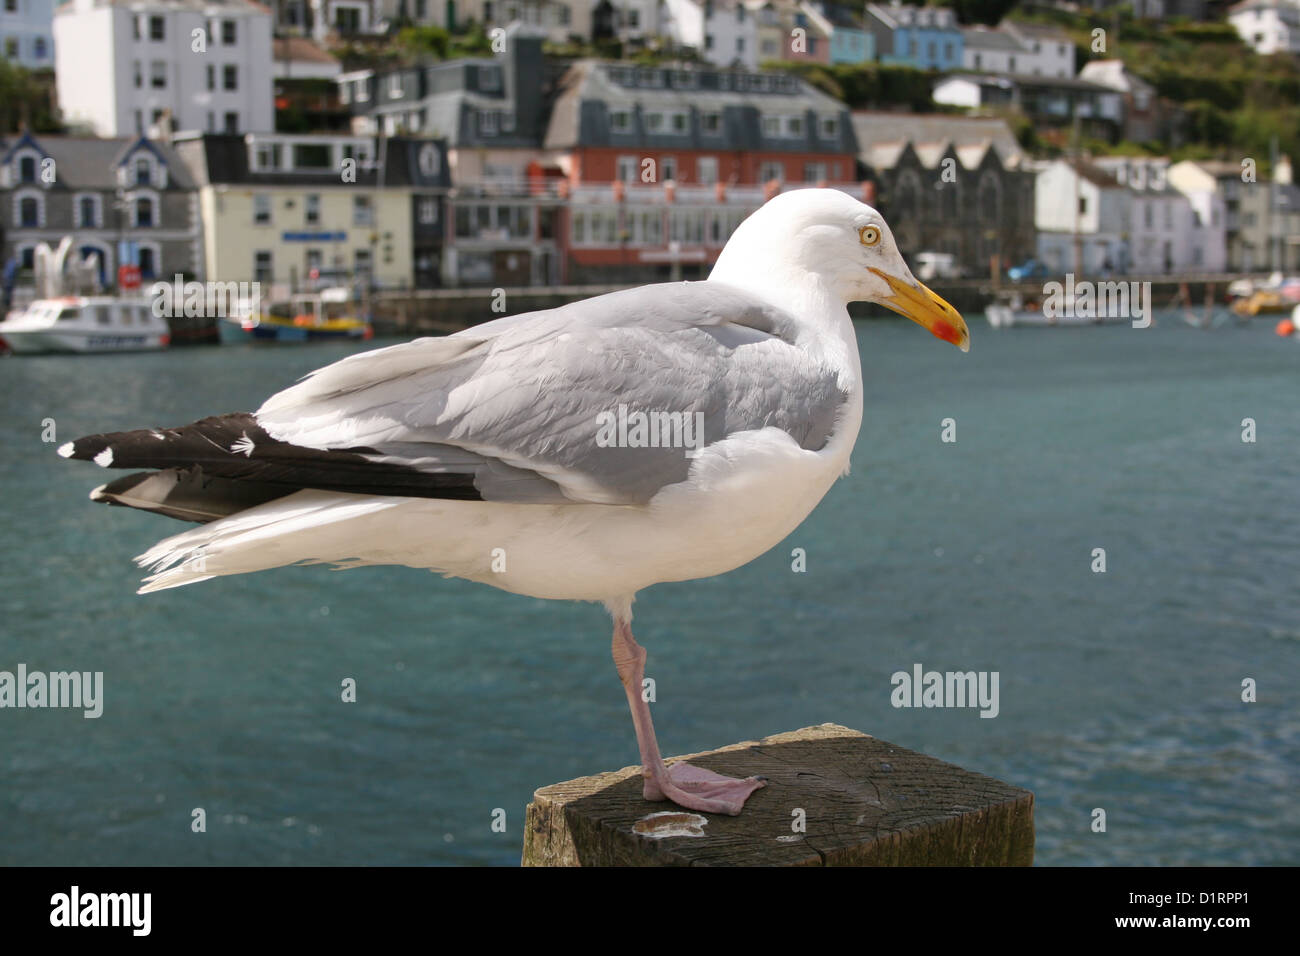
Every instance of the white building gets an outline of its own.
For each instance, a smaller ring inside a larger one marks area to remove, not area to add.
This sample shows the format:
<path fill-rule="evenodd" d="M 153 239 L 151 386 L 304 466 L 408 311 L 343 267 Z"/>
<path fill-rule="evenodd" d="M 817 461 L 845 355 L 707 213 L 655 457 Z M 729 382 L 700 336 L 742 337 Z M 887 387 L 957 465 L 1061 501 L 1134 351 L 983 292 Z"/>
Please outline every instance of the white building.
<path fill-rule="evenodd" d="M 664 0 L 665 16 L 662 29 L 677 45 L 695 48 L 706 62 L 725 67 L 736 65 L 756 70 L 759 61 L 756 17 L 738 0 Z"/>
<path fill-rule="evenodd" d="M 1017 60 L 1019 70 L 1011 71 L 1027 75 L 1063 78 L 1075 77 L 1076 50 L 1068 35 L 1057 27 L 1006 20 L 998 28 L 1018 40 L 1025 51 Z"/>
<path fill-rule="evenodd" d="M 54 49 L 52 27 L 54 0 L 0 0 L 0 56 L 30 69 L 52 69 L 54 65 Z"/>
<path fill-rule="evenodd" d="M 1188 198 L 1194 213 L 1191 260 L 1193 268 L 1211 272 L 1227 271 L 1228 265 L 1227 234 L 1227 199 L 1214 172 L 1195 162 L 1186 161 L 1171 165 L 1167 173 L 1169 183 Z"/>
<path fill-rule="evenodd" d="M 1205 250 L 1196 243 L 1197 233 L 1192 205 L 1188 197 L 1170 185 L 1168 179 L 1169 159 L 1162 157 L 1103 157 L 1092 160 L 1096 166 L 1110 173 L 1128 193 L 1128 212 L 1126 224 L 1129 271 L 1141 274 L 1168 274 L 1204 270 Z M 1221 225 L 1219 247 L 1223 245 Z"/>
<path fill-rule="evenodd" d="M 144 134 L 170 116 L 173 129 L 234 132 L 274 129 L 272 74 L 271 13 L 266 7 L 247 0 L 101 0 L 69 0 L 56 10 L 54 24 L 57 93 L 66 123 L 87 127 L 96 135 L 109 137 Z"/>
<path fill-rule="evenodd" d="M 1028 53 L 1019 40 L 1002 30 L 981 25 L 962 28 L 963 40 L 963 68 L 974 72 L 1017 73 L 1027 60 Z"/>
<path fill-rule="evenodd" d="M 667 13 L 662 0 L 596 0 L 589 13 L 590 21 L 589 35 L 594 39 L 610 38 L 643 43 L 667 32 L 664 23 Z M 574 0 L 576 5 L 591 0 Z"/>
<path fill-rule="evenodd" d="M 1259 54 L 1266 55 L 1278 52 L 1300 54 L 1300 4 L 1293 0 L 1245 0 L 1229 8 L 1227 18 L 1246 44 L 1250 46 Z"/>
<path fill-rule="evenodd" d="M 1120 274 L 1130 270 L 1125 236 L 1129 194 L 1109 173 L 1089 163 L 1057 160 L 1044 164 L 1038 172 L 1035 188 L 1035 225 L 1038 230 L 1038 257 L 1053 274 L 1073 273 L 1079 278 Z"/>
<path fill-rule="evenodd" d="M 1063 78 L 1074 77 L 1075 48 L 1067 35 L 1053 27 L 1005 21 L 995 28 L 980 25 L 962 28 L 963 40 L 963 68 L 972 71 Z"/>

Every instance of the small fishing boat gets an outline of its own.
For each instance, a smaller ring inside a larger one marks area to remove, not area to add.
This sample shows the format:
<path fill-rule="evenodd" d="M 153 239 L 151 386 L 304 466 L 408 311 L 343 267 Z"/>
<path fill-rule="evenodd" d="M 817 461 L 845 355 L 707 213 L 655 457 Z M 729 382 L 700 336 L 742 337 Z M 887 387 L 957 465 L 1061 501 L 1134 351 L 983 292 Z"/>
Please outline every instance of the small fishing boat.
<path fill-rule="evenodd" d="M 1275 274 L 1267 285 L 1253 288 L 1248 295 L 1239 296 L 1234 299 L 1231 306 L 1233 312 L 1243 318 L 1251 318 L 1263 315 L 1284 314 L 1292 312 L 1300 302 L 1300 278 L 1296 277 L 1282 278 L 1281 274 Z"/>
<path fill-rule="evenodd" d="M 1064 299 L 1059 310 L 1047 309 L 1043 303 L 1027 299 L 1018 291 L 1003 296 L 986 307 L 983 313 L 992 328 L 1003 328 L 1015 326 L 1073 326 L 1094 325 L 1112 321 L 1130 321 L 1126 318 L 1120 320 L 1075 314 L 1073 298 Z"/>
<path fill-rule="evenodd" d="M 14 354 L 49 353 L 94 353 L 166 349 L 170 342 L 170 330 L 166 320 L 155 315 L 148 300 L 98 296 L 65 296 L 56 298 L 34 300 L 24 311 L 9 314 L 0 325 L 0 338 Z"/>
<path fill-rule="evenodd" d="M 285 342 L 299 342 L 334 339 L 371 339 L 374 330 L 367 320 L 350 314 L 350 292 L 344 288 L 329 288 L 316 293 L 302 293 L 287 300 L 271 303 L 264 311 L 249 307 L 238 309 L 222 322 L 222 337 L 224 341 L 262 340 Z"/>

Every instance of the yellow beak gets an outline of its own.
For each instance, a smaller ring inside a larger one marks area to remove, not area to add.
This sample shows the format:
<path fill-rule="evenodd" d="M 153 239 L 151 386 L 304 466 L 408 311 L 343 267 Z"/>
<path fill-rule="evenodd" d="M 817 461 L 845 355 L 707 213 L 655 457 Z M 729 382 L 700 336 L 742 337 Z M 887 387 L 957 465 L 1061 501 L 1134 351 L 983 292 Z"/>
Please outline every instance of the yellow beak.
<path fill-rule="evenodd" d="M 957 346 L 964 352 L 969 351 L 969 331 L 961 314 L 946 301 L 920 282 L 912 284 L 873 267 L 867 267 L 875 274 L 886 281 L 892 293 L 888 298 L 880 300 L 883 305 L 926 328 L 935 336 Z"/>

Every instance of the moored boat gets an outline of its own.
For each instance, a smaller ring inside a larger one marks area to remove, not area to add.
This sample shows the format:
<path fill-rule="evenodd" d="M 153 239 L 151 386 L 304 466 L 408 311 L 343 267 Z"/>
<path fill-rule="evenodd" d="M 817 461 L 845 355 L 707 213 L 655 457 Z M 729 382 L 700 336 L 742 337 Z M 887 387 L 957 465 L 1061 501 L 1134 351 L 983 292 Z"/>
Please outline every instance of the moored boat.
<path fill-rule="evenodd" d="M 165 349 L 170 344 L 170 330 L 166 320 L 155 315 L 147 300 L 99 296 L 65 296 L 56 298 L 34 300 L 23 312 L 9 314 L 0 325 L 0 337 L 11 351 L 17 354 L 48 353 L 93 353 Z"/>
<path fill-rule="evenodd" d="M 349 314 L 350 297 L 346 288 L 324 289 L 319 293 L 303 293 L 284 301 L 271 303 L 265 310 L 246 310 L 228 317 L 222 323 L 223 340 L 260 340 L 296 342 L 336 339 L 370 339 L 374 330 L 366 319 Z"/>

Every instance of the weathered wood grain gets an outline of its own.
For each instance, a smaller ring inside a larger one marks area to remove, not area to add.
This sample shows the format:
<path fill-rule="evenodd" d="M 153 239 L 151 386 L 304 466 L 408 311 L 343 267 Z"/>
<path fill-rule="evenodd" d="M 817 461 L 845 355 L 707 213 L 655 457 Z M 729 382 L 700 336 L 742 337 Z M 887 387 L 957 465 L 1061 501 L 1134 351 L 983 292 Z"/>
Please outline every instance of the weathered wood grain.
<path fill-rule="evenodd" d="M 1034 857 L 1033 796 L 1031 792 L 835 724 L 825 724 L 667 761 L 690 760 L 693 764 L 733 776 L 764 775 L 769 783 L 751 797 L 739 817 L 708 814 L 703 836 L 649 839 L 633 831 L 635 823 L 652 813 L 681 810 L 674 803 L 649 803 L 642 798 L 640 768 L 632 767 L 539 788 L 527 810 L 523 866 L 635 865 L 824 866 L 1031 865 Z M 791 828 L 797 809 L 805 811 L 806 833 Z"/>

